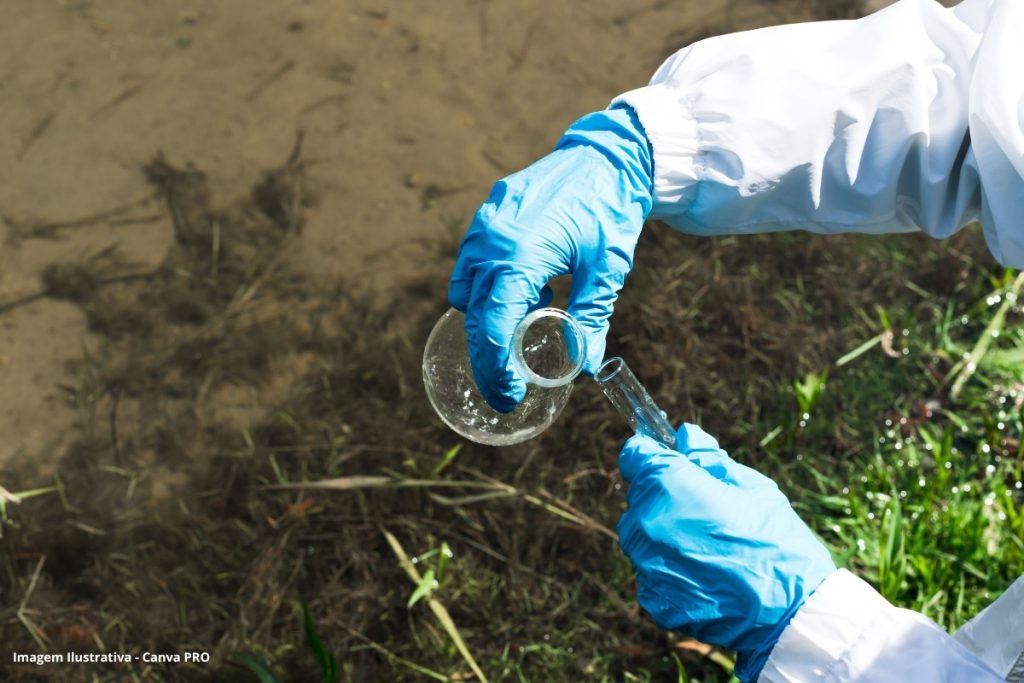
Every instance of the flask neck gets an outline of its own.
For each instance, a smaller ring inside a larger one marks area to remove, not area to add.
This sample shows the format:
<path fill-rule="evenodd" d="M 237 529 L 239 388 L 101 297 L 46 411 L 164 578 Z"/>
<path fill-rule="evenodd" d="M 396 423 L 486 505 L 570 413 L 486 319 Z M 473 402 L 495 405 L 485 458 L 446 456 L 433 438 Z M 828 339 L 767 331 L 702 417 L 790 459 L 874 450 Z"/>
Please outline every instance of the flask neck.
<path fill-rule="evenodd" d="M 526 382 L 545 388 L 559 387 L 572 382 L 582 370 L 586 357 L 586 340 L 580 324 L 566 311 L 555 308 L 542 308 L 528 314 L 517 326 L 513 336 L 512 359 L 515 369 Z"/>

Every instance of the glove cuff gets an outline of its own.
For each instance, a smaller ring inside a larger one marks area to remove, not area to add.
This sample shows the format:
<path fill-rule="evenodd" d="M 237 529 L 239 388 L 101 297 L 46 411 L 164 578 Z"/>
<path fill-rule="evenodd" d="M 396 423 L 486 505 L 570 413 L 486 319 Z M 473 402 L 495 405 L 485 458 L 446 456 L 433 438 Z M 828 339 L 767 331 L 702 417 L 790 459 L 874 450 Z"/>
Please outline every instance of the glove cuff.
<path fill-rule="evenodd" d="M 842 570 L 837 570 L 833 567 L 832 572 L 822 577 L 814 588 L 791 606 L 779 621 L 768 636 L 758 647 L 749 651 L 737 652 L 737 660 L 734 673 L 744 683 L 757 680 L 782 636 L 803 606 L 827 583 L 834 583 L 834 578 L 849 574 Z"/>
<path fill-rule="evenodd" d="M 737 678 L 744 683 L 757 680 L 781 636 L 805 601 L 801 600 L 790 608 L 772 631 L 768 638 L 762 642 L 762 644 L 752 651 L 738 652 L 734 673 Z"/>
<path fill-rule="evenodd" d="M 698 184 L 704 175 L 703 164 L 700 154 L 697 124 L 687 101 L 673 88 L 663 85 L 651 85 L 622 94 L 612 102 L 612 106 L 629 106 L 639 118 L 653 150 L 652 158 L 656 172 L 654 176 L 654 218 L 687 212 L 695 197 Z"/>
<path fill-rule="evenodd" d="M 654 172 L 652 147 L 636 112 L 629 106 L 623 103 L 608 109 L 586 115 L 573 123 L 567 130 L 557 145 L 556 150 L 569 148 L 580 145 L 591 147 L 599 152 L 620 172 L 628 178 L 631 195 L 627 200 L 640 206 L 642 211 L 642 217 L 645 221 L 652 209 L 654 192 Z"/>

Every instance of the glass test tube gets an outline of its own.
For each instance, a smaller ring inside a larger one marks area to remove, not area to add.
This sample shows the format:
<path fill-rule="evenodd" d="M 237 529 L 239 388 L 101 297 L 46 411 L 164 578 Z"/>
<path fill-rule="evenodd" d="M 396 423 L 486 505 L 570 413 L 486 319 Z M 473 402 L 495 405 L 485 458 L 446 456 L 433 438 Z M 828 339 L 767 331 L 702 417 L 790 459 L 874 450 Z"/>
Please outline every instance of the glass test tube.
<path fill-rule="evenodd" d="M 645 389 L 621 357 L 613 357 L 604 362 L 594 375 L 604 394 L 631 426 L 635 433 L 645 435 L 653 438 L 669 448 L 676 448 L 676 432 Z"/>

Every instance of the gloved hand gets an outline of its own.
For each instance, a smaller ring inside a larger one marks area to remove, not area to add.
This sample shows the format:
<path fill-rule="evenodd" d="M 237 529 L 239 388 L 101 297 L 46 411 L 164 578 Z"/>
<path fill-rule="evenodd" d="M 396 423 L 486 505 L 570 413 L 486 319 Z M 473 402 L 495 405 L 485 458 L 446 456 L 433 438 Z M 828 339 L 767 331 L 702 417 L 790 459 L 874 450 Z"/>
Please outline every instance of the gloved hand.
<path fill-rule="evenodd" d="M 551 154 L 522 171 L 499 181 L 476 215 L 462 243 L 449 286 L 449 301 L 453 307 L 466 313 L 466 327 L 472 367 L 483 397 L 497 410 L 510 413 L 525 395 L 525 384 L 513 370 L 509 357 L 514 329 L 530 310 L 550 303 L 548 280 L 571 272 L 573 276 L 568 312 L 578 320 L 586 335 L 588 353 L 584 371 L 592 374 L 603 359 L 609 315 L 632 264 L 633 251 L 644 221 L 651 209 L 653 168 L 649 144 L 632 109 L 622 107 L 589 114 L 572 125 Z"/>
<path fill-rule="evenodd" d="M 743 681 L 756 679 L 780 635 L 807 597 L 836 569 L 828 551 L 799 518 L 772 480 L 730 459 L 713 438 L 695 425 L 684 424 L 677 432 L 677 451 L 668 449 L 648 437 L 636 436 L 628 441 L 619 455 L 620 472 L 630 485 L 627 497 L 629 508 L 618 523 L 619 543 L 637 570 L 638 602 L 660 627 L 684 631 L 704 642 L 738 651 L 736 674 Z"/>

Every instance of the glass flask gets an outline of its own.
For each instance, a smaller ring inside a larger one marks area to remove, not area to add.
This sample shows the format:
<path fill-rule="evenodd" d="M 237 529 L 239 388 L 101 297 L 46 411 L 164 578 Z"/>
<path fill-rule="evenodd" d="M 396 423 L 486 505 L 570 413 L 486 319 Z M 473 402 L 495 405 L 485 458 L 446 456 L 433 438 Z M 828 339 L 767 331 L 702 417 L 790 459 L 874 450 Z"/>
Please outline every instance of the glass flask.
<path fill-rule="evenodd" d="M 511 352 L 512 368 L 528 384 L 525 398 L 515 410 L 509 413 L 501 413 L 490 407 L 477 388 L 469 358 L 464 314 L 452 308 L 439 319 L 428 338 L 423 357 L 423 377 L 427 395 L 435 411 L 448 426 L 467 439 L 483 444 L 501 446 L 522 442 L 540 434 L 559 416 L 572 390 L 572 382 L 582 369 L 586 356 L 585 336 L 577 321 L 566 312 L 555 308 L 542 308 L 528 314 L 515 329 Z"/>

